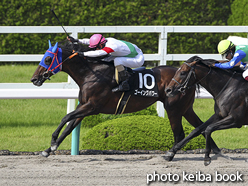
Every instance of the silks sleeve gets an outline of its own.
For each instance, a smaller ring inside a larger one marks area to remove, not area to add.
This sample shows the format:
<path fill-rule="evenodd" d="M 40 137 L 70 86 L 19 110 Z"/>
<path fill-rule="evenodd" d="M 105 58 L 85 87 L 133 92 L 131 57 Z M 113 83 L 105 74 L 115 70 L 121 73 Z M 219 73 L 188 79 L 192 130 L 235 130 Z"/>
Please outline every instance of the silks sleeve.
<path fill-rule="evenodd" d="M 232 68 L 240 61 L 245 57 L 246 57 L 246 53 L 243 51 L 239 50 L 235 52 L 234 56 L 229 62 L 223 63 L 215 63 L 215 66 L 222 69 L 228 69 Z"/>

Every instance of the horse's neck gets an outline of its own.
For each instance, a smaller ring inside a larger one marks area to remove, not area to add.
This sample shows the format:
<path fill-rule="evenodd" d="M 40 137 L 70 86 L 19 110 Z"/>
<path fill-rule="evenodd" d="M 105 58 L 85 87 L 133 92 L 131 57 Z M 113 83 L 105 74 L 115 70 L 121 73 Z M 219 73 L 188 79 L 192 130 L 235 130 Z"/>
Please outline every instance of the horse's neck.
<path fill-rule="evenodd" d="M 114 67 L 110 65 L 98 63 L 89 62 L 77 61 L 71 61 L 71 62 L 63 64 L 62 69 L 65 72 L 72 77 L 73 80 L 77 83 L 79 87 L 85 83 L 85 81 L 89 80 L 90 81 L 96 81 L 100 79 L 108 79 L 106 80 L 112 79 L 114 71 Z"/>
<path fill-rule="evenodd" d="M 217 97 L 221 92 L 225 90 L 230 82 L 231 82 L 232 74 L 230 74 L 222 72 L 221 71 L 220 69 L 217 70 L 212 68 L 210 73 L 209 69 L 204 71 L 206 72 L 204 73 L 203 74 L 201 70 L 200 73 L 199 82 L 213 97 Z"/>

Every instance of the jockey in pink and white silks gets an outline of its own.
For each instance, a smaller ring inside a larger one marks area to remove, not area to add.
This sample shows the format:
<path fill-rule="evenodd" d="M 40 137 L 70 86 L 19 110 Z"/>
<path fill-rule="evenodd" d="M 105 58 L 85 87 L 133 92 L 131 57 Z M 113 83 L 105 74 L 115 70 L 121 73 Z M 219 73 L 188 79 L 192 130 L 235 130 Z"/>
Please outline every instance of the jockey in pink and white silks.
<path fill-rule="evenodd" d="M 84 52 L 80 52 L 79 54 L 84 56 L 91 57 L 96 57 L 103 56 L 108 54 L 110 55 L 102 60 L 109 62 L 110 61 L 114 61 L 114 65 L 118 73 L 118 76 L 116 72 L 115 78 L 116 76 L 117 83 L 119 83 L 119 86 L 113 89 L 112 92 L 124 91 L 128 91 L 130 88 L 128 82 L 128 80 L 130 76 L 125 67 L 135 68 L 140 67 L 144 64 L 144 56 L 142 50 L 136 46 L 136 45 L 126 41 L 118 40 L 114 38 L 105 38 L 100 34 L 95 34 L 90 37 L 90 39 L 78 39 L 78 40 L 71 37 L 67 38 L 72 42 L 76 42 L 84 44 L 89 45 L 90 48 L 95 48 L 96 50 Z"/>

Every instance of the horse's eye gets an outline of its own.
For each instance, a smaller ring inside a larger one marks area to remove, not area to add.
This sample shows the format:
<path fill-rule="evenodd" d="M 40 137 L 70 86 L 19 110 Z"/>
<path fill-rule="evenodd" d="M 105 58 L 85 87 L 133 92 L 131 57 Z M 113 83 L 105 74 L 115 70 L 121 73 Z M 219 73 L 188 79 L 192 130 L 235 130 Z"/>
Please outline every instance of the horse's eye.
<path fill-rule="evenodd" d="M 52 61 L 52 58 L 49 56 L 45 58 L 44 62 L 46 65 L 50 65 Z"/>
<path fill-rule="evenodd" d="M 186 75 L 186 71 L 181 71 L 180 74 L 181 76 L 185 76 Z"/>

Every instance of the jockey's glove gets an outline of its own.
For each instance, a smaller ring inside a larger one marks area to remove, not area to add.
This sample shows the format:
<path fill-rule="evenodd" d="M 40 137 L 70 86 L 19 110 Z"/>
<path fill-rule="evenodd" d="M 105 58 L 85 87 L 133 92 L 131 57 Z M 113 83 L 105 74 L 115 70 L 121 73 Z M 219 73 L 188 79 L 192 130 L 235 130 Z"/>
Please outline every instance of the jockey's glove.
<path fill-rule="evenodd" d="M 70 42 L 75 43 L 75 42 L 79 42 L 79 40 L 74 38 L 70 36 L 67 37 L 67 38 Z"/>
<path fill-rule="evenodd" d="M 74 53 L 78 53 L 78 55 L 83 56 L 84 56 L 84 52 L 75 51 Z"/>
<path fill-rule="evenodd" d="M 247 69 L 247 64 L 246 64 L 242 62 L 241 61 L 240 68 L 244 70 L 245 69 Z"/>

